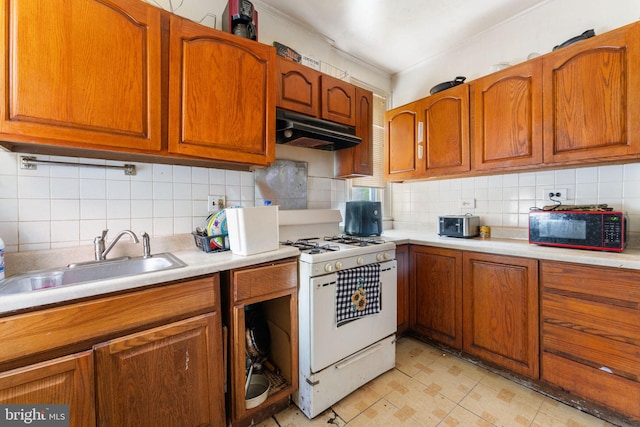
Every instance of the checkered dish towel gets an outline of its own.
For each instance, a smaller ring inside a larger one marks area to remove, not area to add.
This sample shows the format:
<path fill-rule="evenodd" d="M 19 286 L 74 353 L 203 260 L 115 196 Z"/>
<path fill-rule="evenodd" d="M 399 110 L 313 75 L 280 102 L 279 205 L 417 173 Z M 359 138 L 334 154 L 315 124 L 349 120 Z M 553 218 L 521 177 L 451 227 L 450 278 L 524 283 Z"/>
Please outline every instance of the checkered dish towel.
<path fill-rule="evenodd" d="M 376 263 L 364 266 L 337 272 L 338 276 L 336 288 L 336 318 L 338 327 L 351 320 L 380 312 L 380 265 Z"/>

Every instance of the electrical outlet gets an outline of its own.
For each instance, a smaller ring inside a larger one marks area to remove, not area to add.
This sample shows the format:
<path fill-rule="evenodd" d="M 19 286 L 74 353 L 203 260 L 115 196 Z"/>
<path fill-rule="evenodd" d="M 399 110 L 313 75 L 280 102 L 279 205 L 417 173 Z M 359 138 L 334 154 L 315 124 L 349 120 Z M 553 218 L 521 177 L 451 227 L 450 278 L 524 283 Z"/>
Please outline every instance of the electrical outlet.
<path fill-rule="evenodd" d="M 543 189 L 544 201 L 567 201 L 567 188 L 556 188 L 554 189 Z"/>
<path fill-rule="evenodd" d="M 476 207 L 475 202 L 475 198 L 468 198 L 466 199 L 461 199 L 459 205 L 460 208 L 465 209 L 473 209 Z"/>
<path fill-rule="evenodd" d="M 208 198 L 208 213 L 217 212 L 225 208 L 226 204 L 226 200 L 224 195 L 209 195 Z"/>

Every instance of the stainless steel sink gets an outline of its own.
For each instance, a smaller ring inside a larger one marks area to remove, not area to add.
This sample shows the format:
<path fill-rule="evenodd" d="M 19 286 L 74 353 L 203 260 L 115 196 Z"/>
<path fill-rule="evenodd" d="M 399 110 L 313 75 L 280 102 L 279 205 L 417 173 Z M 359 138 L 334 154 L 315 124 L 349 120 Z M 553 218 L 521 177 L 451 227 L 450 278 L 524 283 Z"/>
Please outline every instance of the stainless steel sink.
<path fill-rule="evenodd" d="M 146 258 L 142 257 L 129 258 L 129 257 L 70 265 L 66 267 L 39 271 L 12 276 L 0 282 L 0 295 L 23 293 L 58 287 L 75 285 L 126 276 L 130 276 L 179 268 L 187 265 L 171 253 L 159 253 Z"/>

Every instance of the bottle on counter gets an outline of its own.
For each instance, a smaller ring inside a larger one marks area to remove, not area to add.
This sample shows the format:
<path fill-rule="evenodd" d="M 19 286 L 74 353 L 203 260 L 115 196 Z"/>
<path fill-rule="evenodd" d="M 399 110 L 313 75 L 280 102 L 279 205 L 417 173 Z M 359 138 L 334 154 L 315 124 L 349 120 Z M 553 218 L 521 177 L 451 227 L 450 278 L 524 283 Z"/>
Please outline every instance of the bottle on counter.
<path fill-rule="evenodd" d="M 5 278 L 4 259 L 5 244 L 1 237 L 0 238 L 0 280 L 2 280 Z"/>

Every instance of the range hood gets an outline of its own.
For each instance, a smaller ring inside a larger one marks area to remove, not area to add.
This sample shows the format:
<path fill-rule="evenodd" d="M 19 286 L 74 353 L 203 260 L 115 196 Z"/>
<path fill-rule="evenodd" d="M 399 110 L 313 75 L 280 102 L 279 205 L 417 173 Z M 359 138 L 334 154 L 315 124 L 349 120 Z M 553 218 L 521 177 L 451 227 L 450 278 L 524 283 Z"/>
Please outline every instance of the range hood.
<path fill-rule="evenodd" d="M 361 142 L 361 138 L 356 136 L 355 127 L 335 123 L 311 117 L 278 108 L 276 110 L 276 143 L 289 145 L 331 151 L 352 147 L 357 145 Z"/>

